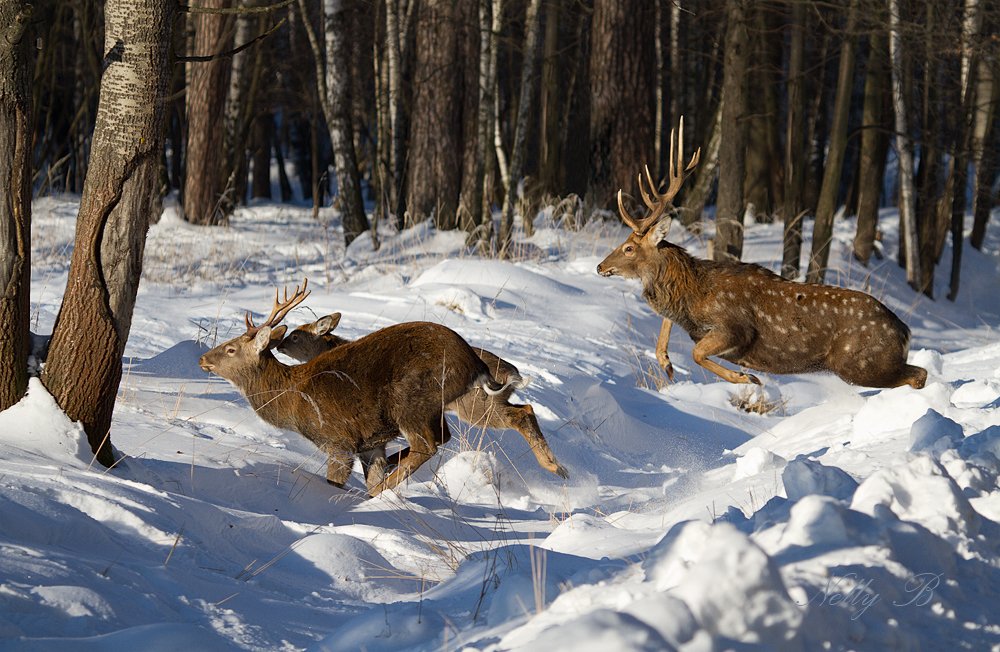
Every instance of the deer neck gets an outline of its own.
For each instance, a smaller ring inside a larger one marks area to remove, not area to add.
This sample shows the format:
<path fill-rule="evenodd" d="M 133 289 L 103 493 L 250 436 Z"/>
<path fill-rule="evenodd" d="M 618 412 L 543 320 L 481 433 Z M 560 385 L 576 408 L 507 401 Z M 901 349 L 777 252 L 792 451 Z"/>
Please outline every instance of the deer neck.
<path fill-rule="evenodd" d="M 292 414 L 291 404 L 298 399 L 298 392 L 294 391 L 295 381 L 290 367 L 282 364 L 268 351 L 262 354 L 259 367 L 244 375 L 237 384 L 256 413 L 267 422 L 280 427 L 285 427 L 283 415 Z"/>
<path fill-rule="evenodd" d="M 654 259 L 656 264 L 650 266 L 649 273 L 643 276 L 643 295 L 651 307 L 659 314 L 684 326 L 689 320 L 690 306 L 699 290 L 695 259 L 680 247 L 665 242 Z"/>

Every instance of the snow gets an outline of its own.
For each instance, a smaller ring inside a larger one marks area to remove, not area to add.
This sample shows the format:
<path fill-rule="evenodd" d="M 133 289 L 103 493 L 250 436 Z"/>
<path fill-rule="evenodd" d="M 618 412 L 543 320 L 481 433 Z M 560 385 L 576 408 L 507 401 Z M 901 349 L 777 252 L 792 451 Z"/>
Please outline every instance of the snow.
<path fill-rule="evenodd" d="M 913 328 L 910 362 L 929 369 L 928 387 L 878 390 L 849 386 L 831 375 L 767 376 L 759 396 L 775 409 L 765 414 L 746 413 L 733 405 L 752 397 L 693 364 L 690 338 L 675 328 L 670 351 L 677 375 L 660 389 L 647 378 L 660 319 L 646 306 L 636 283 L 598 277 L 593 268 L 627 234 L 623 226 L 596 221 L 575 232 L 557 226 L 545 210 L 514 261 L 485 260 L 464 251 L 462 234 L 437 232 L 429 223 L 398 233 L 385 228 L 377 252 L 366 235 L 344 250 L 336 214 L 292 206 L 259 203 L 238 211 L 228 228 L 191 227 L 169 206 L 151 232 L 111 435 L 122 461 L 109 471 L 94 462 L 81 427 L 68 419 L 36 378 L 21 402 L 0 416 L 0 650 L 538 650 L 887 649 L 1000 648 L 1000 294 L 1000 237 L 992 229 L 984 252 L 964 251 L 961 294 L 955 303 L 914 295 L 892 259 L 862 269 L 850 256 L 851 220 L 837 221 L 829 281 L 872 292 Z M 488 432 L 448 417 L 455 437 L 401 488 L 367 500 L 358 465 L 345 491 L 325 483 L 325 459 L 309 441 L 259 420 L 232 386 L 198 368 L 198 355 L 243 330 L 243 313 L 267 314 L 275 286 L 296 284 L 307 275 L 314 293 L 285 320 L 292 326 L 342 311 L 337 333 L 352 338 L 407 319 L 439 321 L 518 366 L 531 381 L 515 398 L 532 404 L 554 453 L 571 474 L 567 481 L 543 470 L 517 432 Z M 51 197 L 35 201 L 33 220 L 32 330 L 49 334 L 57 314 L 72 249 L 77 198 Z M 780 259 L 781 224 L 747 226 L 745 259 L 776 268 Z M 703 256 L 705 240 L 674 228 L 672 240 Z M 884 246 L 894 252 L 896 218 L 883 214 Z"/>

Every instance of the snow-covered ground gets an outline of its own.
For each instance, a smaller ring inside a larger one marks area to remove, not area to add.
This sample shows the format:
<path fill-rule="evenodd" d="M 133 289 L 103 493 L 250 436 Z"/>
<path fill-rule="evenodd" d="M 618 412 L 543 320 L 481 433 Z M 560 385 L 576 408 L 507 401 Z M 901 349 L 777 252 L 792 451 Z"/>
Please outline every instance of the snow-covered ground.
<path fill-rule="evenodd" d="M 449 650 L 453 649 L 626 650 L 818 649 L 915 650 L 1000 648 L 1000 269 L 1000 243 L 994 223 L 986 252 L 964 251 L 963 290 L 957 303 L 917 296 L 905 286 L 902 270 L 889 258 L 863 269 L 846 254 L 854 222 L 839 221 L 829 281 L 868 290 L 893 308 L 913 329 L 911 360 L 931 372 L 925 390 L 855 388 L 830 375 L 762 376 L 773 412 L 753 415 L 733 407 L 735 388 L 693 365 L 688 336 L 676 329 L 671 346 L 677 381 L 660 387 L 652 346 L 659 324 L 633 282 L 598 277 L 594 267 L 627 233 L 618 223 L 591 223 L 580 233 L 559 228 L 544 212 L 513 263 L 479 258 L 462 251 L 462 236 L 422 226 L 400 233 L 384 231 L 379 252 L 363 236 L 345 253 L 337 221 L 315 223 L 308 209 L 262 204 L 239 211 L 229 228 L 189 227 L 169 209 L 149 234 L 145 265 L 111 437 L 124 460 L 111 471 L 94 465 L 79 427 L 66 419 L 36 379 L 23 402 L 0 415 L 0 650 Z M 552 449 L 571 476 L 566 481 L 541 469 L 517 432 L 484 432 L 451 419 L 455 438 L 399 490 L 366 500 L 359 468 L 344 492 L 325 483 L 323 456 L 303 437 L 262 423 L 230 385 L 199 370 L 196 359 L 205 348 L 242 332 L 244 311 L 267 314 L 275 286 L 297 284 L 307 276 L 314 294 L 285 320 L 292 326 L 338 310 L 345 315 L 337 332 L 352 338 L 406 320 L 437 320 L 517 365 L 532 381 L 517 397 L 533 404 Z M 66 280 L 76 207 L 74 198 L 46 198 L 34 203 L 32 329 L 50 333 Z M 780 257 L 780 224 L 748 226 L 745 259 L 775 268 Z M 672 239 L 703 256 L 704 242 L 676 229 Z M 883 218 L 887 250 L 895 253 L 895 214 Z M 946 287 L 950 249 L 946 247 L 937 287 Z"/>

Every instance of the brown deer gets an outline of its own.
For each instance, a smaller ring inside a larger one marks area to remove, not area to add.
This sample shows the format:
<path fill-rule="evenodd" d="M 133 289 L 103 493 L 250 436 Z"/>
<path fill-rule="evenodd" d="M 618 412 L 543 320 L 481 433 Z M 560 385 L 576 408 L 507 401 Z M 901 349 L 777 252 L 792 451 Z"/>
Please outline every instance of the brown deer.
<path fill-rule="evenodd" d="M 513 390 L 524 387 L 527 383 L 513 364 L 484 349 L 473 347 L 473 351 L 488 367 L 496 380 L 505 384 L 506 388 L 497 394 L 491 395 L 476 387 L 447 405 L 446 409 L 454 412 L 462 421 L 474 425 L 500 429 L 513 429 L 519 432 L 528 444 L 541 467 L 564 478 L 568 478 L 568 472 L 556 459 L 539 427 L 533 408 L 530 404 L 520 405 L 509 403 Z M 332 333 L 341 320 L 341 313 L 333 313 L 310 323 L 299 326 L 290 332 L 277 346 L 278 351 L 300 362 L 307 362 L 328 351 L 352 342 Z M 391 467 L 402 451 L 386 460 Z M 447 440 L 437 443 L 445 444 Z"/>
<path fill-rule="evenodd" d="M 485 364 L 458 334 L 442 325 L 425 322 L 411 322 L 388 327 L 321 355 L 302 365 L 288 366 L 277 360 L 270 350 L 284 338 L 287 327 L 278 325 L 291 310 L 309 295 L 305 284 L 279 302 L 277 291 L 271 313 L 262 325 L 256 326 L 247 312 L 245 333 L 210 350 L 199 359 L 200 367 L 235 384 L 261 418 L 277 427 L 297 431 L 315 443 L 328 456 L 327 481 L 342 488 L 349 477 L 355 456 L 378 471 L 368 474 L 365 481 L 371 496 L 396 486 L 436 453 L 439 443 L 451 436 L 443 416 L 443 407 L 478 386 L 492 396 L 508 388 L 495 382 Z M 410 447 L 390 475 L 382 476 L 385 444 L 402 432 Z"/>
<path fill-rule="evenodd" d="M 657 361 L 672 380 L 673 372 L 667 350 L 672 323 L 678 323 L 694 341 L 693 357 L 696 363 L 732 383 L 761 383 L 755 376 L 730 370 L 709 358 L 716 356 L 739 366 L 768 373 L 785 374 L 829 370 L 850 384 L 874 387 L 893 387 L 907 384 L 920 390 L 928 377 L 925 369 L 906 363 L 910 333 L 908 327 L 884 305 L 866 293 L 819 284 L 805 284 L 787 280 L 760 266 L 736 261 L 718 262 L 694 258 L 681 247 L 667 241 L 672 203 L 685 178 L 699 162 L 700 150 L 683 166 L 683 119 L 677 137 L 671 132 L 669 187 L 661 194 L 646 167 L 645 181 L 639 174 L 640 195 L 650 212 L 643 218 L 633 218 L 625 208 L 620 190 L 617 197 L 620 217 L 634 232 L 596 267 L 601 276 L 615 275 L 642 280 L 644 298 L 657 313 L 664 317 L 656 347 Z"/>

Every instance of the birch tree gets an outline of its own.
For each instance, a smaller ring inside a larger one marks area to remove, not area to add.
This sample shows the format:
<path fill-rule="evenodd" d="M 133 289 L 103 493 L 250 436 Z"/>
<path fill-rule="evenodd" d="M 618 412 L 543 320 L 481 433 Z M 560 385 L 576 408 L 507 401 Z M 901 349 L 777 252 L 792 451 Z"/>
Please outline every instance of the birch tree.
<path fill-rule="evenodd" d="M 913 175 L 913 158 L 912 143 L 909 135 L 905 93 L 903 86 L 903 59 L 901 25 L 899 0 L 888 0 L 889 20 L 889 42 L 891 69 L 891 79 L 895 129 L 896 134 L 895 138 L 898 161 L 899 191 L 898 207 L 903 228 L 902 238 L 905 251 L 905 263 L 907 282 L 916 290 L 921 277 L 917 232 L 915 220 L 915 201 Z"/>
<path fill-rule="evenodd" d="M 71 419 L 82 423 L 96 460 L 107 467 L 115 463 L 110 440 L 112 414 L 122 373 L 122 355 L 129 334 L 150 217 L 162 211 L 158 187 L 158 172 L 163 144 L 163 123 L 170 72 L 170 40 L 177 5 L 153 0 L 107 0 L 105 7 L 104 73 L 102 77 L 93 145 L 77 221 L 75 241 L 63 303 L 57 317 L 42 381 Z"/>
<path fill-rule="evenodd" d="M 349 23 L 347 0 L 323 0 L 325 51 L 321 48 L 307 11 L 305 0 L 299 0 L 298 4 L 313 53 L 320 101 L 329 132 L 333 151 L 345 244 L 349 245 L 354 239 L 370 228 L 363 204 L 351 116 L 348 49 Z M 372 233 L 373 239 L 377 245 L 377 234 Z"/>

